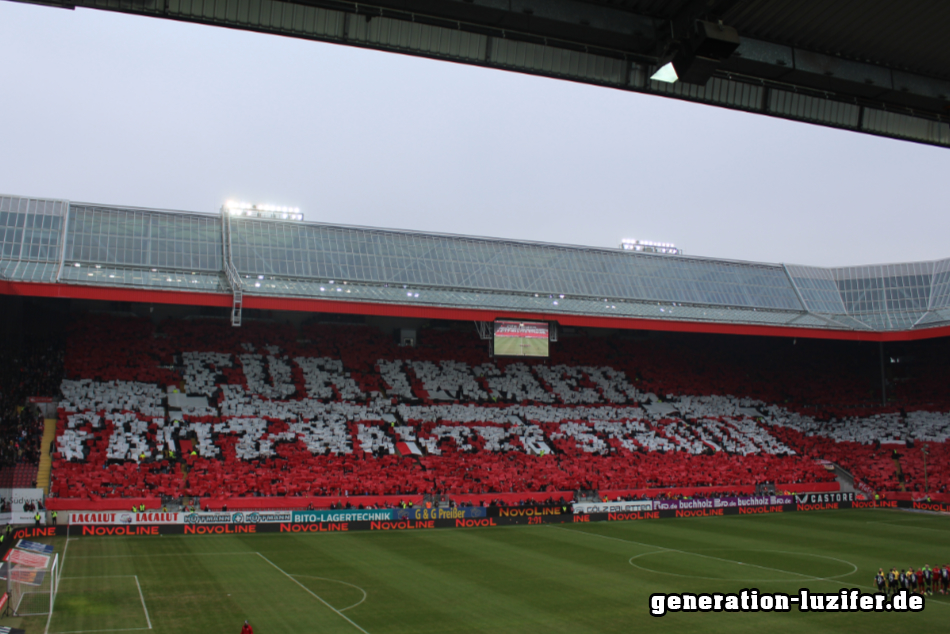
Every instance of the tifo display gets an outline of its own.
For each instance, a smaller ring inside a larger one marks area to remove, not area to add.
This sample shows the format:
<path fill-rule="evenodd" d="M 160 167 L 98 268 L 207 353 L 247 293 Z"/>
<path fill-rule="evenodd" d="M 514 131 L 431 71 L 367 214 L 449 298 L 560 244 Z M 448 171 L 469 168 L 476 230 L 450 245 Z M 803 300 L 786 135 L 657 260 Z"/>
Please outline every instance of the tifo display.
<path fill-rule="evenodd" d="M 778 490 L 825 490 L 836 478 L 820 461 L 829 460 L 851 470 L 863 486 L 883 491 L 899 488 L 890 443 L 918 442 L 914 449 L 902 449 L 902 485 L 923 490 L 922 445 L 929 449 L 928 490 L 944 492 L 950 478 L 946 460 L 950 423 L 945 395 L 906 409 L 839 406 L 856 389 L 844 380 L 832 387 L 792 366 L 782 380 L 748 380 L 740 347 L 731 358 L 716 358 L 716 373 L 697 372 L 717 354 L 715 347 L 687 351 L 660 343 L 582 336 L 562 338 L 550 360 L 489 358 L 474 331 L 423 330 L 419 347 L 401 347 L 374 328 L 334 325 L 245 324 L 241 329 L 225 329 L 218 321 L 167 320 L 158 327 L 149 320 L 98 316 L 77 322 L 69 332 L 53 466 L 52 494 L 59 498 L 90 499 L 197 496 L 222 506 L 242 498 L 278 496 L 312 498 L 327 503 L 367 495 L 357 504 L 394 504 L 393 497 L 446 493 L 459 503 L 568 497 L 577 489 L 599 490 L 611 498 L 653 494 L 650 489 L 717 489 L 734 494 L 750 494 L 758 484 L 774 483 Z M 841 360 L 831 357 L 819 372 L 842 377 Z M 516 332 L 534 332 L 532 324 L 517 325 Z M 805 390 L 812 407 L 801 405 Z"/>

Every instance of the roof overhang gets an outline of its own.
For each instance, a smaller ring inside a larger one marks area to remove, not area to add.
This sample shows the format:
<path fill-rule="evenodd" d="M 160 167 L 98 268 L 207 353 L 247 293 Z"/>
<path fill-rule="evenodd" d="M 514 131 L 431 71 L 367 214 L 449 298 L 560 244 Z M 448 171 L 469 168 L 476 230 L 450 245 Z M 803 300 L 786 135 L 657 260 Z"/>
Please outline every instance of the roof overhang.
<path fill-rule="evenodd" d="M 249 309 L 447 320 L 480 321 L 490 322 L 503 317 L 555 322 L 563 326 L 627 330 L 697 333 L 875 342 L 915 341 L 950 336 L 950 325 L 917 330 L 892 332 L 854 331 L 745 324 L 707 323 L 666 319 L 645 319 L 508 310 L 491 310 L 304 298 L 249 296 L 244 298 L 244 308 Z M 190 306 L 231 308 L 231 294 L 124 288 L 86 285 L 0 281 L 0 295 Z"/>
<path fill-rule="evenodd" d="M 950 5 L 929 2 L 925 7 L 898 0 L 850 0 L 832 3 L 816 0 L 553 0 L 189 0 L 117 2 L 110 0 L 39 0 L 31 3 L 53 6 L 92 8 L 267 33 L 401 53 L 557 78 L 679 99 L 876 135 L 946 147 L 950 145 L 950 56 L 945 43 L 945 25 L 950 22 Z M 741 44 L 726 60 L 716 60 L 709 80 L 700 84 L 669 84 L 649 80 L 660 64 L 687 45 L 695 24 L 701 19 L 737 29 Z"/>

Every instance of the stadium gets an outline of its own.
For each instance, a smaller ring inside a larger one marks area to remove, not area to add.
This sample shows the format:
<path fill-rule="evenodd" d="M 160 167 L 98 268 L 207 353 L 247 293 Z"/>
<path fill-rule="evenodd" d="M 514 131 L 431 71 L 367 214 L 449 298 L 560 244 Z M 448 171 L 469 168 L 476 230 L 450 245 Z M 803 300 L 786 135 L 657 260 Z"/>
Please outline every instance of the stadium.
<path fill-rule="evenodd" d="M 261 632 L 618 632 L 645 626 L 661 631 L 865 631 L 869 626 L 939 628 L 950 612 L 950 466 L 950 259 L 835 268 L 691 256 L 666 243 L 626 242 L 607 248 L 306 221 L 298 208 L 230 200 L 216 210 L 178 211 L 4 194 L 0 196 L 0 319 L 4 328 L 0 488 L 3 628 L 48 634 L 136 631 L 229 632 L 246 623 Z M 855 62 L 848 72 L 811 72 L 799 54 L 786 76 L 748 51 L 766 43 L 767 17 L 742 12 L 731 3 L 683 3 L 670 25 L 715 18 L 751 34 L 737 59 L 674 43 L 667 53 L 681 81 L 665 86 L 653 77 L 667 57 L 619 50 L 615 32 L 600 29 L 595 12 L 648 12 L 647 3 L 576 3 L 592 13 L 579 31 L 557 27 L 557 16 L 516 11 L 501 33 L 486 3 L 315 3 L 299 21 L 248 22 L 249 11 L 208 12 L 173 1 L 160 12 L 148 3 L 100 8 L 335 42 L 359 31 L 355 45 L 617 87 L 611 63 L 630 68 L 622 88 L 938 146 L 948 142 L 940 78 L 877 90 L 860 76 L 895 60 Z M 903 603 L 869 603 L 879 569 L 906 568 Z M 925 37 L 901 72 L 930 74 Z M 455 28 L 455 43 L 435 47 L 436 35 Z M 418 38 L 398 35 L 410 21 Z"/>

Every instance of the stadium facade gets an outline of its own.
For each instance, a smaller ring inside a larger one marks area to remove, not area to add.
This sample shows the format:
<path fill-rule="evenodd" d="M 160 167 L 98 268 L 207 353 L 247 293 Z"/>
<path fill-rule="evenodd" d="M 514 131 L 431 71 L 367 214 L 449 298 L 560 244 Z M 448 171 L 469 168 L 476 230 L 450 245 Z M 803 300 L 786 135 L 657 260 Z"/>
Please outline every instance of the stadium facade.
<path fill-rule="evenodd" d="M 950 260 L 833 268 L 756 263 L 586 247 L 246 217 L 229 214 L 188 213 L 0 195 L 0 294 L 186 305 L 231 307 L 234 324 L 240 324 L 241 308 L 489 321 L 502 317 L 545 320 L 569 326 L 755 334 L 880 341 L 922 339 L 950 335 Z"/>

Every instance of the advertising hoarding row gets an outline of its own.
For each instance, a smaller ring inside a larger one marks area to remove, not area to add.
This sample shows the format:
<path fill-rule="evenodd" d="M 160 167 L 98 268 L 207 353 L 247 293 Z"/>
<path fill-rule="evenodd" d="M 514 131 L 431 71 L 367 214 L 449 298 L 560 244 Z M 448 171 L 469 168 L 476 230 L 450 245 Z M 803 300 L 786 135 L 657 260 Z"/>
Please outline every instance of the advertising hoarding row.
<path fill-rule="evenodd" d="M 854 492 L 836 492 L 832 493 L 814 493 L 783 495 L 765 495 L 736 497 L 668 499 L 623 501 L 596 503 L 573 503 L 574 513 L 621 513 L 645 511 L 692 510 L 774 506 L 779 505 L 828 503 L 835 502 L 852 502 L 856 500 Z"/>
<path fill-rule="evenodd" d="M 950 514 L 950 504 L 928 502 L 856 500 L 852 494 L 796 494 L 794 503 L 770 505 L 720 506 L 716 508 L 685 508 L 654 510 L 615 510 L 589 513 L 561 512 L 561 507 L 502 507 L 486 509 L 486 517 L 468 517 L 424 519 L 391 516 L 382 519 L 346 521 L 346 510 L 336 511 L 336 515 L 316 515 L 309 511 L 284 512 L 292 514 L 288 521 L 268 521 L 260 523 L 234 523 L 219 523 L 215 524 L 189 523 L 139 525 L 125 524 L 84 524 L 21 528 L 14 532 L 14 539 L 61 536 L 125 536 L 129 535 L 152 536 L 181 534 L 195 535 L 248 534 L 270 532 L 300 533 L 325 532 L 415 530 L 419 529 L 577 523 L 608 521 L 636 521 L 675 518 L 702 517 L 857 509 L 902 508 L 946 514 Z"/>
<path fill-rule="evenodd" d="M 146 512 L 142 513 L 122 512 L 74 512 L 69 514 L 69 523 L 75 525 L 123 525 L 127 526 L 150 525 L 164 525 L 257 524 L 289 522 L 295 523 L 382 521 L 405 519 L 420 520 L 474 518 L 486 517 L 491 513 L 497 514 L 498 509 L 489 507 L 453 508 L 448 509 L 414 507 L 403 509 L 350 509 L 328 510 L 203 512 L 171 513 Z"/>
<path fill-rule="evenodd" d="M 188 524 L 251 524 L 294 521 L 292 511 L 273 511 L 269 512 L 247 511 L 230 512 L 145 512 L 141 513 L 125 512 L 74 512 L 69 514 L 69 523 L 75 525 L 165 525 Z"/>
<path fill-rule="evenodd" d="M 686 499 L 678 500 L 643 500 L 591 503 L 575 503 L 569 507 L 557 505 L 551 506 L 431 508 L 417 507 L 390 509 L 358 509 L 168 513 L 150 512 L 141 513 L 123 512 L 70 512 L 69 523 L 75 525 L 128 526 L 181 525 L 208 525 L 290 523 L 312 524 L 319 523 L 388 521 L 411 520 L 415 521 L 464 519 L 533 517 L 550 515 L 630 513 L 660 511 L 708 510 L 778 506 L 801 504 L 817 504 L 855 501 L 854 492 Z"/>

